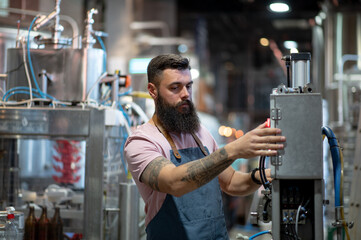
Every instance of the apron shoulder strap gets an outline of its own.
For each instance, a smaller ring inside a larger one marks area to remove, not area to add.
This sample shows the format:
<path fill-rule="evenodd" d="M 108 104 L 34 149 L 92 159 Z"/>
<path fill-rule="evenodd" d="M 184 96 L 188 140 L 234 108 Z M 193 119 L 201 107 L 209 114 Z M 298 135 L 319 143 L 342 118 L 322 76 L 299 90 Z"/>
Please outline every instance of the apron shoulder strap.
<path fill-rule="evenodd" d="M 157 128 L 163 135 L 166 138 L 170 145 L 172 149 L 174 155 L 177 160 L 181 159 L 181 156 L 178 151 L 172 138 L 168 133 L 168 132 L 164 130 L 164 129 L 158 120 L 157 116 L 155 115 L 153 115 L 152 119 L 154 123 Z"/>
<path fill-rule="evenodd" d="M 205 148 L 202 143 L 198 137 L 195 133 L 192 133 L 192 135 L 196 142 L 199 147 L 205 156 L 209 155 L 208 154 Z"/>

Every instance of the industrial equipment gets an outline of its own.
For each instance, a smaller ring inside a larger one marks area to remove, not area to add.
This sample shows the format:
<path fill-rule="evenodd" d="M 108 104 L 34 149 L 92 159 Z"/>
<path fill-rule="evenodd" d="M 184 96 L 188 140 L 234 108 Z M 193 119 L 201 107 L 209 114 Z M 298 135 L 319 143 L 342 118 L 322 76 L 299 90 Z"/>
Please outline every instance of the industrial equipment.
<path fill-rule="evenodd" d="M 64 232 L 82 234 L 85 239 L 137 239 L 139 234 L 139 196 L 135 185 L 128 173 L 122 153 L 125 140 L 130 132 L 131 121 L 120 100 L 123 95 L 130 93 L 123 90 L 130 86 L 128 77 L 117 72 L 113 74 L 106 73 L 105 49 L 93 48 L 97 38 L 103 48 L 101 38 L 108 34 L 92 30 L 93 16 L 98 11 L 94 9 L 88 11 L 82 46 L 75 44 L 76 38 L 62 38 L 61 34 L 63 30 L 59 18 L 61 0 L 57 0 L 54 11 L 47 16 L 36 15 L 31 23 L 26 36 L 16 36 L 17 46 L 7 50 L 7 67 L 6 86 L 3 90 L 0 114 L 0 172 L 1 178 L 0 203 L 2 210 L 7 206 L 14 206 L 17 211 L 27 212 L 27 206 L 32 204 L 48 206 L 50 217 L 54 212 L 55 206 L 59 207 L 64 225 Z M 38 31 L 48 25 L 52 26 L 52 37 L 37 35 L 32 43 L 32 31 Z M 40 209 L 36 208 L 36 216 L 40 215 Z M 132 109 L 135 103 L 126 106 Z"/>
<path fill-rule="evenodd" d="M 288 86 L 281 85 L 274 89 L 270 97 L 270 127 L 280 128 L 287 141 L 284 149 L 279 151 L 278 155 L 269 158 L 272 180 L 272 184 L 265 178 L 265 157 L 260 158 L 259 166 L 261 178 L 264 188 L 264 196 L 259 205 L 257 211 L 251 214 L 264 223 L 272 221 L 272 233 L 273 239 L 308 239 L 313 240 L 324 239 L 323 216 L 323 207 L 325 202 L 323 175 L 323 161 L 322 134 L 328 138 L 334 163 L 335 199 L 335 220 L 333 224 L 337 229 L 337 236 L 341 239 L 342 228 L 347 233 L 347 228 L 352 226 L 344 219 L 342 188 L 342 153 L 335 136 L 328 127 L 322 127 L 322 101 L 320 93 L 314 93 L 310 78 L 310 63 L 311 57 L 310 53 L 294 53 L 288 56 L 283 57 L 287 66 Z"/>
<path fill-rule="evenodd" d="M 271 157 L 270 161 L 271 165 L 271 173 L 273 177 L 272 186 L 272 231 L 275 239 L 285 239 L 289 236 L 298 236 L 302 239 L 323 239 L 323 183 L 322 138 L 321 134 L 322 120 L 322 106 L 321 95 L 318 93 L 312 93 L 312 89 L 310 85 L 310 54 L 305 53 L 301 54 L 291 54 L 290 58 L 292 73 L 292 86 L 287 87 L 281 86 L 274 90 L 271 96 L 270 109 L 271 127 L 275 127 L 280 128 L 287 139 L 287 143 L 284 150 L 277 156 Z"/>

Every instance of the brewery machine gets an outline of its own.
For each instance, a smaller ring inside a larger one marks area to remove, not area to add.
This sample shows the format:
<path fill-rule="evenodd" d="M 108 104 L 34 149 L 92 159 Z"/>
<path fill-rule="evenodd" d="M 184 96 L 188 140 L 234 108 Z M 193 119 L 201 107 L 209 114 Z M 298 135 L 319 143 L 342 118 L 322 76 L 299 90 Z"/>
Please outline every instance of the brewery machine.
<path fill-rule="evenodd" d="M 87 12 L 86 25 L 82 42 L 77 42 L 78 36 L 64 39 L 61 35 L 63 30 L 59 17 L 61 0 L 57 0 L 54 11 L 47 15 L 37 15 L 31 23 L 28 32 L 23 36 L 16 36 L 16 47 L 7 49 L 6 84 L 3 88 L 0 112 L 0 167 L 1 183 L 0 202 L 2 210 L 7 206 L 14 206 L 19 211 L 27 212 L 26 204 L 34 204 L 50 206 L 49 215 L 53 212 L 52 205 L 60 205 L 64 226 L 64 232 L 81 233 L 85 239 L 136 239 L 138 234 L 139 196 L 135 186 L 128 174 L 122 151 L 125 140 L 130 131 L 130 121 L 127 110 L 119 101 L 119 90 L 128 84 L 127 77 L 117 72 L 113 74 L 106 73 L 106 50 L 93 47 L 97 37 L 102 47 L 101 37 L 107 34 L 93 29 L 93 15 L 98 11 L 94 9 Z M 110 99 L 102 99 L 101 85 L 109 90 Z M 34 37 L 34 33 L 41 31 L 45 27 L 51 27 L 51 34 L 39 34 Z M 101 104 L 101 100 L 106 100 L 111 104 Z"/>
<path fill-rule="evenodd" d="M 282 129 L 282 135 L 286 136 L 286 141 L 284 149 L 279 151 L 277 155 L 267 158 L 261 157 L 259 163 L 260 174 L 264 190 L 261 192 L 265 195 L 260 201 L 256 211 L 252 212 L 253 223 L 257 223 L 258 220 L 267 223 L 272 221 L 272 231 L 262 231 L 260 234 L 272 234 L 273 239 L 308 239 L 313 240 L 324 239 L 324 206 L 330 203 L 334 204 L 334 210 L 335 214 L 332 223 L 337 232 L 337 239 L 341 239 L 346 234 L 349 240 L 348 228 L 352 227 L 353 222 L 347 222 L 345 218 L 343 196 L 343 165 L 342 150 L 335 135 L 329 127 L 322 125 L 322 101 L 321 94 L 314 91 L 315 89 L 310 80 L 310 65 L 311 57 L 310 53 L 293 53 L 283 57 L 287 71 L 287 84 L 282 84 L 273 90 L 270 96 L 270 126 Z M 328 141 L 333 163 L 334 193 L 334 201 L 326 200 L 323 171 L 323 135 Z M 267 161 L 271 170 L 272 183 L 267 179 L 264 171 Z"/>

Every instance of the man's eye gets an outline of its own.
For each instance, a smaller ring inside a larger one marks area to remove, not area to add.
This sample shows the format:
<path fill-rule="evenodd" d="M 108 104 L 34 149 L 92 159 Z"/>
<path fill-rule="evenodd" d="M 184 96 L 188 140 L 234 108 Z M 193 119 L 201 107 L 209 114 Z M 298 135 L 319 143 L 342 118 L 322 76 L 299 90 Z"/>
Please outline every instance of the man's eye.
<path fill-rule="evenodd" d="M 172 87 L 171 86 L 171 90 L 177 90 L 179 88 L 176 86 Z"/>

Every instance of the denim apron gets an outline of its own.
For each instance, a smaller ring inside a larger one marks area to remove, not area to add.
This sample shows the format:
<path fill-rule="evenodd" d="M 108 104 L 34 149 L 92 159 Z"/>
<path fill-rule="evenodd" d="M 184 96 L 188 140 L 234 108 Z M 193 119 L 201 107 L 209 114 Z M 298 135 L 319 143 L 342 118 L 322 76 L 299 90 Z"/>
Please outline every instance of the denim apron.
<path fill-rule="evenodd" d="M 217 176 L 213 180 L 199 188 L 180 197 L 177 197 L 167 194 L 165 200 L 156 216 L 151 220 L 146 229 L 147 235 L 147 240 L 222 240 L 229 239 L 228 235 L 223 211 L 222 196 Z M 205 157 L 199 147 L 178 150 L 182 158 L 176 158 L 171 149 L 171 161 L 177 166 L 181 165 L 194 160 Z"/>

